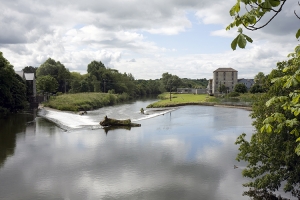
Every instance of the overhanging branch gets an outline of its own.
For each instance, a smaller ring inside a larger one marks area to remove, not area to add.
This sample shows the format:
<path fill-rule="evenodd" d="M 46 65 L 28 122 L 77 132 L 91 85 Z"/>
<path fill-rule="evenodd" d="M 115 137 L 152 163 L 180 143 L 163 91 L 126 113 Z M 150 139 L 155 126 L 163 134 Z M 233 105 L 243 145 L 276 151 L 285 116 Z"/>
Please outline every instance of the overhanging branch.
<path fill-rule="evenodd" d="M 258 21 L 260 21 L 262 17 L 260 17 L 254 25 L 248 26 L 247 27 L 244 23 L 243 26 L 247 29 L 253 31 L 260 29 L 268 25 L 278 14 L 279 13 L 281 12 L 283 7 L 286 2 L 286 0 L 282 0 L 282 3 L 280 7 L 277 11 L 273 9 L 268 9 L 271 10 L 276 13 L 263 25 L 259 27 L 255 27 L 255 25 L 256 25 Z M 261 8 L 263 9 L 267 9 L 268 8 L 264 8 L 262 7 L 258 4 L 255 5 L 257 5 Z M 296 13 L 296 16 L 300 19 L 298 15 Z M 299 2 L 298 3 L 300 6 Z"/>

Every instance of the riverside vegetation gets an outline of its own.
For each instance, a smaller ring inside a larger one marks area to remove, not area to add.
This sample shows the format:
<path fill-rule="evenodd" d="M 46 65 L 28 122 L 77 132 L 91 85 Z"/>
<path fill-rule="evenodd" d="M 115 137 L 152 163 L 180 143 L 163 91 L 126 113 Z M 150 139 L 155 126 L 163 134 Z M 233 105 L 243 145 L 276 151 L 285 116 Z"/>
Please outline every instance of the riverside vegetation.
<path fill-rule="evenodd" d="M 121 94 L 105 93 L 78 93 L 74 94 L 63 94 L 56 96 L 52 96 L 49 101 L 44 103 L 43 105 L 52 108 L 64 111 L 75 111 L 90 110 L 113 105 L 127 101 L 130 99 L 129 95 L 125 93 Z M 251 106 L 253 102 L 259 98 L 262 94 L 251 94 L 249 93 L 241 94 L 237 97 L 233 97 L 231 98 L 227 96 L 218 97 L 210 96 L 206 94 L 189 94 L 171 93 L 171 102 L 169 93 L 164 93 L 159 95 L 158 94 L 159 101 L 156 102 L 147 106 L 147 108 L 168 107 L 188 105 L 225 105 L 240 106 L 236 103 L 241 102 L 248 103 L 248 106 Z"/>
<path fill-rule="evenodd" d="M 251 139 L 247 139 L 245 134 L 240 135 L 235 143 L 240 146 L 237 161 L 245 161 L 247 166 L 242 172 L 243 176 L 249 178 L 247 183 L 242 184 L 249 189 L 244 194 L 254 199 L 286 199 L 273 193 L 281 189 L 285 192 L 297 199 L 300 199 L 300 95 L 299 87 L 300 81 L 300 47 L 299 43 L 300 35 L 299 25 L 287 20 L 285 23 L 291 23 L 296 36 L 294 39 L 296 47 L 293 52 L 288 55 L 288 61 L 277 62 L 277 68 L 273 70 L 267 77 L 265 87 L 267 91 L 253 106 L 253 111 L 251 115 L 254 120 L 253 125 L 256 131 L 251 135 Z M 228 13 L 233 17 L 233 22 L 227 26 L 227 30 L 238 26 L 238 36 L 232 41 L 231 46 L 234 51 L 238 45 L 241 48 L 245 48 L 247 42 L 254 42 L 251 38 L 243 33 L 243 28 L 253 31 L 264 28 L 276 18 L 280 18 L 278 14 L 282 11 L 286 13 L 293 12 L 295 19 L 300 19 L 299 10 L 300 3 L 296 1 L 280 0 L 237 0 Z M 288 9 L 283 11 L 283 7 L 287 2 L 294 3 L 293 11 Z"/>
<path fill-rule="evenodd" d="M 56 96 L 52 96 L 49 101 L 44 103 L 44 106 L 64 111 L 71 111 L 90 110 L 107 106 L 115 105 L 115 104 L 123 102 L 129 99 L 129 95 L 125 93 L 121 94 L 103 93 L 77 93 L 75 94 L 64 94 Z"/>
<path fill-rule="evenodd" d="M 255 94 L 247 93 L 235 95 L 232 98 L 231 94 L 225 95 L 219 96 L 221 97 L 210 96 L 206 94 L 190 94 L 172 93 L 171 96 L 171 101 L 170 98 L 170 94 L 168 93 L 164 93 L 159 95 L 158 94 L 159 101 L 154 103 L 147 106 L 147 108 L 168 107 L 178 106 L 189 105 L 223 105 L 240 106 L 251 107 L 252 103 L 258 99 L 262 94 L 259 93 Z"/>

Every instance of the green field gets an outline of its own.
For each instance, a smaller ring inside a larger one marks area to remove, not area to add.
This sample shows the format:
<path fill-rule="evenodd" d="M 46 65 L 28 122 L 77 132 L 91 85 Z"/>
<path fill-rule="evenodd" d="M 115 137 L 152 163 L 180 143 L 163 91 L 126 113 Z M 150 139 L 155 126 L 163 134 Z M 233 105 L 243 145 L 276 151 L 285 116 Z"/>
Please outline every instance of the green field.
<path fill-rule="evenodd" d="M 114 104 L 128 100 L 128 95 L 124 93 L 125 94 L 119 95 L 120 94 L 98 93 L 78 93 L 74 94 L 65 94 L 51 97 L 49 101 L 44 103 L 44 107 L 45 106 L 56 109 L 66 111 L 71 111 L 90 110 L 100 108 L 105 106 L 114 105 Z"/>
<path fill-rule="evenodd" d="M 147 108 L 166 107 L 180 106 L 185 105 L 221 105 L 228 106 L 251 107 L 252 103 L 253 102 L 259 99 L 262 94 L 259 93 L 255 94 L 246 93 L 244 94 L 239 94 L 239 96 L 235 97 L 229 97 L 226 95 L 222 95 L 219 97 L 210 96 L 206 94 L 172 94 L 171 97 L 171 102 L 170 99 L 170 94 L 168 93 L 164 93 L 158 96 L 162 100 L 158 100 L 160 101 L 154 103 L 147 106 Z"/>
<path fill-rule="evenodd" d="M 147 106 L 148 108 L 163 107 L 179 106 L 184 105 L 209 105 L 218 102 L 218 99 L 214 97 L 210 96 L 206 94 L 172 94 L 171 97 L 171 102 L 170 99 L 170 94 L 168 93 L 164 93 L 160 95 L 159 94 L 160 101 L 154 103 Z"/>

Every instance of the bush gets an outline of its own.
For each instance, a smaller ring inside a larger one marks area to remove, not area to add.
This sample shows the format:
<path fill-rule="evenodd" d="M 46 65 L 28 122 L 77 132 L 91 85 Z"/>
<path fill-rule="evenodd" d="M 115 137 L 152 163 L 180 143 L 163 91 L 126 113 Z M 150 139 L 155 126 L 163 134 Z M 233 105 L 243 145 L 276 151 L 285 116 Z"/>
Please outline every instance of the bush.
<path fill-rule="evenodd" d="M 252 94 L 257 93 L 263 93 L 264 91 L 264 89 L 262 88 L 263 87 L 257 84 L 254 84 L 250 89 L 250 93 L 254 93 Z"/>
<path fill-rule="evenodd" d="M 241 95 L 237 92 L 233 91 L 234 92 L 230 92 L 228 95 L 228 97 L 237 97 Z"/>
<path fill-rule="evenodd" d="M 247 88 L 244 84 L 240 83 L 239 83 L 235 85 L 234 90 L 235 92 L 242 93 L 246 93 L 247 92 Z"/>

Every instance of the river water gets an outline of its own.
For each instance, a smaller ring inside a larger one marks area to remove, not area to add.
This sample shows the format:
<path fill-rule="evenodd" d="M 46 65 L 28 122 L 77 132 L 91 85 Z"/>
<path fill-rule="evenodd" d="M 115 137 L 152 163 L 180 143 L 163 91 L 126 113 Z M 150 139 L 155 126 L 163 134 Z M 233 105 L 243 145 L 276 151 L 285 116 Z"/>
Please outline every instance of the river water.
<path fill-rule="evenodd" d="M 0 120 L 0 199 L 22 200 L 27 199 L 33 200 L 38 199 L 48 200 L 61 199 L 66 200 L 99 199 L 108 200 L 112 199 L 129 200 L 151 199 L 155 200 L 178 199 L 240 200 L 250 198 L 242 196 L 244 189 L 242 183 L 247 182 L 240 174 L 246 163 L 238 163 L 235 159 L 239 149 L 234 143 L 238 135 L 244 132 L 249 136 L 253 132 L 252 121 L 249 116 L 250 112 L 242 109 L 207 106 L 189 106 L 168 109 L 145 109 L 154 100 L 142 100 L 126 104 L 103 108 L 90 112 L 83 116 L 68 112 L 59 112 L 52 110 L 42 110 L 36 115 L 31 113 L 14 115 Z M 124 129 L 108 130 L 102 129 L 98 122 L 105 116 L 121 119 L 131 118 L 133 122 L 140 123 L 142 127 L 135 127 L 128 130 Z M 146 114 L 142 115 L 139 111 L 142 107 L 146 110 Z M 238 168 L 234 169 L 235 164 Z"/>

